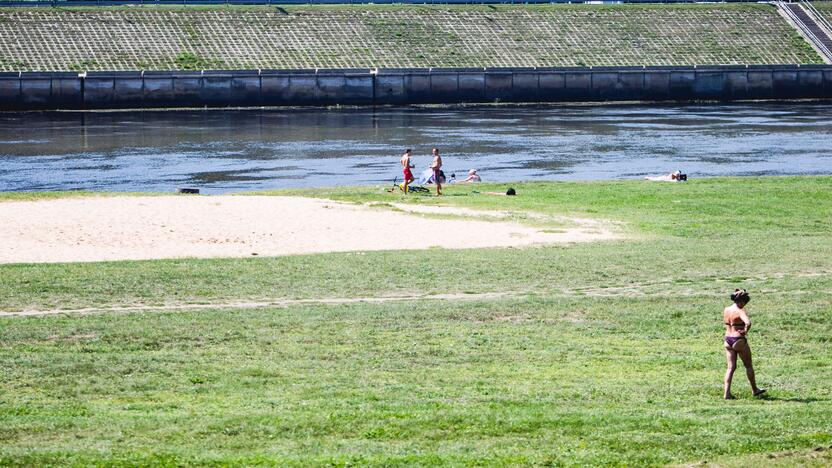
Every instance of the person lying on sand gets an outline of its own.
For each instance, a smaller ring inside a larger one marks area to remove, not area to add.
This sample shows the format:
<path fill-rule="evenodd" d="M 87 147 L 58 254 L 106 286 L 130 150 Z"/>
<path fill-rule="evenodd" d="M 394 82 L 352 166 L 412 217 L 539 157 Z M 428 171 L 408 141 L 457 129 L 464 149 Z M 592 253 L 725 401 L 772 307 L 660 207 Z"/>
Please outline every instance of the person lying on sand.
<path fill-rule="evenodd" d="M 736 368 L 737 356 L 741 358 L 746 370 L 746 374 L 755 397 L 762 395 L 767 390 L 757 387 L 752 362 L 751 350 L 746 337 L 751 327 L 751 321 L 744 308 L 751 299 L 745 289 L 736 289 L 731 295 L 732 305 L 723 310 L 723 321 L 726 327 L 726 332 L 724 340 L 724 345 L 727 361 L 727 369 L 724 379 L 724 399 L 735 399 L 730 390 L 733 374 Z"/>
<path fill-rule="evenodd" d="M 646 176 L 644 179 L 652 181 L 669 181 L 673 182 L 680 181 L 682 173 L 678 170 L 669 174 L 660 176 Z"/>

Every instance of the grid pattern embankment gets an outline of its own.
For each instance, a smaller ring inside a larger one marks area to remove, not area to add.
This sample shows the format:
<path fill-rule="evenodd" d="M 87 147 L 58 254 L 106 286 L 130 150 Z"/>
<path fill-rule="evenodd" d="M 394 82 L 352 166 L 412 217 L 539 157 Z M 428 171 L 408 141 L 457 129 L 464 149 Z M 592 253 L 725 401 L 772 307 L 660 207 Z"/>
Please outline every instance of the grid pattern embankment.
<path fill-rule="evenodd" d="M 383 6 L 273 7 L 30 9 L 0 9 L 0 70 L 109 70 L 387 67 L 663 65 L 821 63 L 820 58 L 770 5 L 647 5 L 447 6 Z"/>
<path fill-rule="evenodd" d="M 828 21 L 832 22 L 832 1 L 827 2 L 812 2 L 816 9 L 823 14 L 823 15 Z"/>

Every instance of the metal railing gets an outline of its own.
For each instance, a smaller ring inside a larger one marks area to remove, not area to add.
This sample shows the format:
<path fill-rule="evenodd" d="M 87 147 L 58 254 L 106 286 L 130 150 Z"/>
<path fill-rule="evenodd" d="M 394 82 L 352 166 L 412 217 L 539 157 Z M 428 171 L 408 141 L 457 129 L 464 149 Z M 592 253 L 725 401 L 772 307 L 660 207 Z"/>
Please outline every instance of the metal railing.
<path fill-rule="evenodd" d="M 832 24 L 810 1 L 806 0 L 800 0 L 799 3 L 808 12 L 810 16 L 812 16 L 816 23 L 818 23 L 827 35 L 832 39 Z"/>
<path fill-rule="evenodd" d="M 800 4 L 789 4 L 781 0 L 777 0 L 778 8 L 786 14 L 789 18 L 825 57 L 827 61 L 832 62 L 832 51 L 829 50 L 821 39 L 816 36 L 811 30 L 789 7 L 789 5 L 794 5 L 800 8 Z"/>

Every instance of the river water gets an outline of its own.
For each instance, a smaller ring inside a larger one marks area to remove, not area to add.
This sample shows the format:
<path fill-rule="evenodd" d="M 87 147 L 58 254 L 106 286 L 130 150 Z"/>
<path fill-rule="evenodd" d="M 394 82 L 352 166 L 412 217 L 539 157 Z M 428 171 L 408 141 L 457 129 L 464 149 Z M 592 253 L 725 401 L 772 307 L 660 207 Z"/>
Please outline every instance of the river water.
<path fill-rule="evenodd" d="M 398 159 L 405 146 L 413 148 L 417 175 L 428 166 L 431 147 L 437 146 L 444 156 L 446 173 L 464 177 L 469 169 L 477 168 L 485 181 L 628 179 L 683 170 L 692 178 L 722 175 L 832 174 L 832 105 L 823 103 L 657 106 L 493 106 L 450 108 L 406 108 L 311 110 L 240 110 L 28 113 L 0 113 L 0 191 L 70 190 L 123 191 L 172 191 L 179 187 L 199 187 L 205 194 L 266 189 L 389 183 L 400 174 Z"/>

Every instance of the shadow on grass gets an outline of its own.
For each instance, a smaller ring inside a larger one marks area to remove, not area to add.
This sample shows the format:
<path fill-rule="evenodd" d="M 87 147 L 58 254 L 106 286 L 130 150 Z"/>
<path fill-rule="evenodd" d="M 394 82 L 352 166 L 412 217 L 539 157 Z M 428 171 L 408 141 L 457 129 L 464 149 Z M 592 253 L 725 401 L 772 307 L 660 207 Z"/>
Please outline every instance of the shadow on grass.
<path fill-rule="evenodd" d="M 762 395 L 756 399 L 767 401 L 783 402 L 806 403 L 812 403 L 816 402 L 827 401 L 827 399 L 816 398 L 812 397 L 803 398 L 791 397 L 779 397 L 768 395 Z"/>

